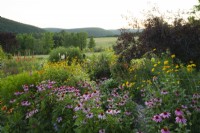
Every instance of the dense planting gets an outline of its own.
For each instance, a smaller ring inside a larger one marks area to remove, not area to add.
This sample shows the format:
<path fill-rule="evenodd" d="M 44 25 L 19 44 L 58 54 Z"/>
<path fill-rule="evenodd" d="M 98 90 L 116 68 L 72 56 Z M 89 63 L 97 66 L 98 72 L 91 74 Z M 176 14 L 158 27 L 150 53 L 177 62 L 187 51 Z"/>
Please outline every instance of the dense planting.
<path fill-rule="evenodd" d="M 165 55 L 160 58 L 156 57 L 149 59 L 145 58 L 137 60 L 132 60 L 128 67 L 125 63 L 122 71 L 116 66 L 117 61 L 111 55 L 107 54 L 105 60 L 102 55 L 97 59 L 105 65 L 101 60 L 106 61 L 110 58 L 112 62 L 108 63 L 104 69 L 97 68 L 101 64 L 96 64 L 96 58 L 88 58 L 85 61 L 77 63 L 75 59 L 70 65 L 66 61 L 55 63 L 45 63 L 41 70 L 36 70 L 32 73 L 13 75 L 2 79 L 0 83 L 1 98 L 0 103 L 1 110 L 0 115 L 1 118 L 0 127 L 1 132 L 37 132 L 41 131 L 46 132 L 110 132 L 170 132 L 190 132 L 194 133 L 200 128 L 198 118 L 200 114 L 200 101 L 199 84 L 200 74 L 195 70 L 196 65 L 191 62 L 189 65 L 185 66 L 173 62 L 175 55 Z M 97 77 L 93 74 L 99 69 L 102 74 L 105 68 L 110 68 L 108 77 Z M 122 73 L 127 76 L 119 77 L 118 73 Z M 93 80 L 89 80 L 91 75 Z M 15 81 L 21 81 L 16 84 Z"/>

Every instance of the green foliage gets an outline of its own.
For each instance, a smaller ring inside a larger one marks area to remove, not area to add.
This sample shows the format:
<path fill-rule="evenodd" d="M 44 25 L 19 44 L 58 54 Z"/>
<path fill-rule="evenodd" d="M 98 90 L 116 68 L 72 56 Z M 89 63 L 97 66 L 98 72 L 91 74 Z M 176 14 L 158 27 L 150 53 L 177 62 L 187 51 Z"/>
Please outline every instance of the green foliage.
<path fill-rule="evenodd" d="M 56 62 L 61 61 L 61 57 L 63 54 L 66 58 L 67 50 L 68 52 L 67 48 L 63 47 L 59 47 L 54 49 L 50 52 L 49 57 L 49 61 L 52 62 Z"/>
<path fill-rule="evenodd" d="M 81 62 L 83 58 L 83 55 L 81 50 L 77 47 L 69 47 L 71 48 L 67 48 L 66 56 L 67 58 L 68 63 L 71 64 L 71 63 L 74 59 L 78 62 Z"/>
<path fill-rule="evenodd" d="M 24 72 L 29 72 L 31 73 L 32 71 L 39 70 L 42 68 L 42 61 L 37 59 L 33 57 L 29 57 L 25 56 L 24 57 L 18 56 L 19 57 L 15 57 L 12 59 L 5 60 L 2 67 L 2 72 L 3 72 L 5 76 L 12 75 Z"/>
<path fill-rule="evenodd" d="M 53 80 L 57 82 L 58 84 L 63 85 L 76 85 L 76 84 L 78 81 L 87 80 L 85 81 L 89 80 L 89 76 L 88 75 L 77 61 L 76 59 L 73 59 L 69 66 L 69 63 L 65 61 L 54 63 L 49 63 L 45 64 L 43 69 L 40 71 L 39 72 L 41 75 L 43 80 Z"/>
<path fill-rule="evenodd" d="M 90 38 L 88 45 L 89 50 L 90 49 L 95 47 L 95 41 L 93 37 L 94 36 L 90 37 Z"/>
<path fill-rule="evenodd" d="M 6 58 L 6 56 L 3 50 L 1 44 L 0 46 L 0 63 L 2 63 L 2 60 Z"/>
<path fill-rule="evenodd" d="M 17 91 L 17 89 L 22 87 L 22 85 L 26 84 L 28 85 L 38 83 L 36 82 L 40 81 L 40 77 L 37 72 L 31 72 L 33 73 L 25 72 L 23 73 L 19 73 L 21 74 L 7 76 L 6 78 L 2 78 L 0 81 L 0 96 L 8 102 L 8 101 L 12 96 L 13 93 Z"/>
<path fill-rule="evenodd" d="M 89 61 L 88 59 L 89 63 L 87 67 L 88 71 L 88 72 L 90 76 L 90 78 L 94 80 L 103 78 L 107 78 L 111 77 L 110 67 L 111 63 L 111 58 L 113 58 L 109 55 L 104 53 L 105 54 L 102 54 L 96 57 L 96 56 L 91 57 Z"/>

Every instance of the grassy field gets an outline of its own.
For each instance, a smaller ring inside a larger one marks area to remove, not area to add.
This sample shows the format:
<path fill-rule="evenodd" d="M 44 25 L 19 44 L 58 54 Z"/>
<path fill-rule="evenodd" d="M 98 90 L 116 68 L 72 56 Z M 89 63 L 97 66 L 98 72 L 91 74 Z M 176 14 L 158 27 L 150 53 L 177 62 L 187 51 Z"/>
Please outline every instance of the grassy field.
<path fill-rule="evenodd" d="M 112 47 L 116 42 L 117 41 L 117 37 L 104 37 L 100 38 L 94 38 L 96 45 L 96 47 L 100 47 L 107 48 Z"/>

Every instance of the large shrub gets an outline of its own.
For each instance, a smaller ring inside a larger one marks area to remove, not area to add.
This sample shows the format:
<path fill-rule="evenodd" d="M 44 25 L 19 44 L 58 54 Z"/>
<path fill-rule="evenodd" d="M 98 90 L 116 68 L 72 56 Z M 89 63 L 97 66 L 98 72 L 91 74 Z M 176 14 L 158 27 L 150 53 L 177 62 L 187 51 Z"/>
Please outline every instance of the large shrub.
<path fill-rule="evenodd" d="M 38 72 L 41 74 L 43 80 L 52 80 L 57 82 L 57 84 L 64 85 L 77 85 L 75 84 L 79 81 L 85 80 L 89 80 L 89 78 L 88 74 L 84 70 L 80 64 L 76 62 L 75 58 L 71 63 L 70 65 L 66 62 L 65 61 L 54 63 L 49 63 L 45 64 L 42 70 Z"/>
<path fill-rule="evenodd" d="M 66 61 L 70 64 L 73 60 L 74 59 L 76 59 L 77 62 L 80 62 L 83 58 L 83 56 L 81 50 L 77 47 L 71 47 L 67 48 L 63 47 L 60 47 L 53 49 L 50 54 L 49 59 L 50 62 L 56 62 L 64 60 L 68 60 Z"/>
<path fill-rule="evenodd" d="M 86 70 L 87 69 L 91 79 L 94 80 L 100 79 L 103 78 L 109 78 L 111 77 L 111 73 L 110 68 L 112 57 L 111 55 L 107 54 L 103 53 L 105 54 L 102 54 L 98 56 L 96 56 L 90 57 L 90 59 L 86 61 L 86 66 L 87 66 Z"/>
<path fill-rule="evenodd" d="M 76 59 L 77 62 L 81 62 L 83 58 L 83 55 L 80 49 L 81 48 L 75 47 L 69 47 L 67 50 L 66 54 L 68 62 L 70 65 L 72 63 L 73 59 Z"/>
<path fill-rule="evenodd" d="M 68 48 L 63 47 L 59 47 L 54 49 L 50 52 L 49 59 L 49 61 L 52 62 L 57 62 L 61 60 L 61 56 L 64 55 L 64 57 L 66 57 L 67 49 Z"/>

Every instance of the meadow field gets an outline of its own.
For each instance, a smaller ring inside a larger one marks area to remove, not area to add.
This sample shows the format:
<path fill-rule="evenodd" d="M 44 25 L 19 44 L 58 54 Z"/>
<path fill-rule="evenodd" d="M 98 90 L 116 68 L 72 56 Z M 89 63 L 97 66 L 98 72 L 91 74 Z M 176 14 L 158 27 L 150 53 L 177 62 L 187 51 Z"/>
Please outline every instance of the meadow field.
<path fill-rule="evenodd" d="M 117 37 L 102 37 L 100 38 L 94 38 L 94 39 L 96 43 L 96 47 L 110 48 L 112 48 L 112 47 L 115 43 L 116 45 Z"/>

